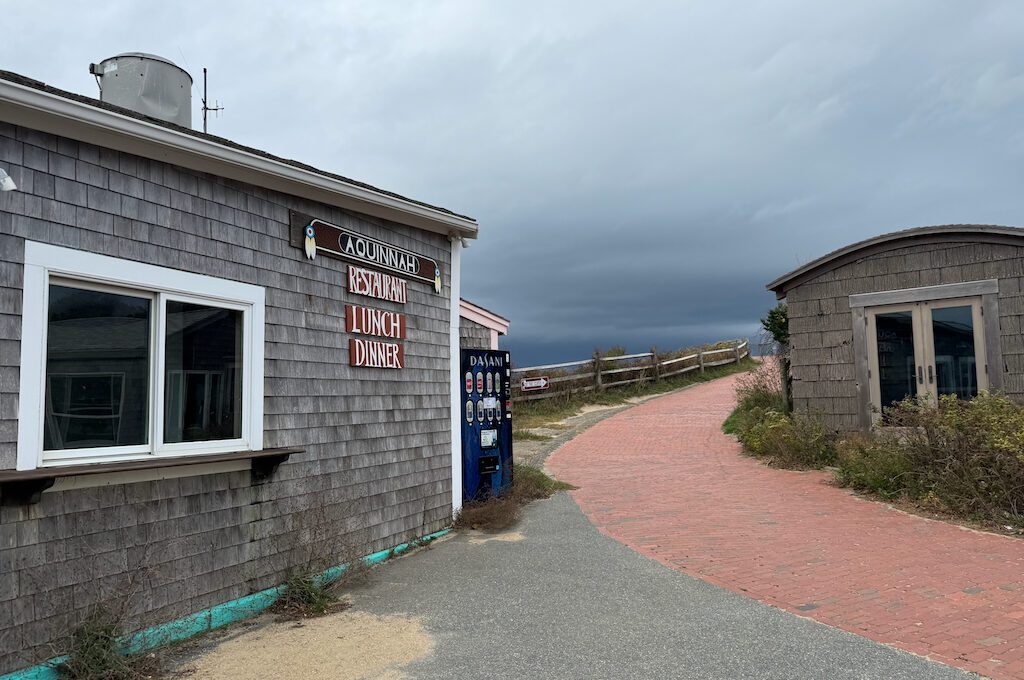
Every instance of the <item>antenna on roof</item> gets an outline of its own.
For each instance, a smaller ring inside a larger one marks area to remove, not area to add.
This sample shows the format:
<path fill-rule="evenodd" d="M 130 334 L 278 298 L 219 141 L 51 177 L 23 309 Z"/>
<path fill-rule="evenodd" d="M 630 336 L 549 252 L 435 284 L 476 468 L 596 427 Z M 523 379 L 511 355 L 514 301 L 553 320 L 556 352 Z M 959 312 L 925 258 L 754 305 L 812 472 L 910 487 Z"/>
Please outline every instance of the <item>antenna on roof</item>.
<path fill-rule="evenodd" d="M 207 68 L 203 67 L 203 94 L 202 101 L 203 123 L 203 132 L 207 134 L 207 115 L 209 111 L 218 112 L 225 109 L 216 101 L 212 107 L 208 106 L 207 93 Z"/>

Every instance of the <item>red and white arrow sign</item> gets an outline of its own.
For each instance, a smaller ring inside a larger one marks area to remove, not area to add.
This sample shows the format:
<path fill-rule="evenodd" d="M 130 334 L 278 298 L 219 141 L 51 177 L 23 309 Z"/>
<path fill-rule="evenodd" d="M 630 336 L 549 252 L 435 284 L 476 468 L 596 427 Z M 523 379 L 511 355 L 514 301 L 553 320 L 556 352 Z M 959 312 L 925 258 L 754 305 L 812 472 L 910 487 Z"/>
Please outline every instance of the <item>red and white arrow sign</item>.
<path fill-rule="evenodd" d="M 541 377 L 523 378 L 521 381 L 521 392 L 544 390 L 549 387 L 550 381 L 548 377 L 543 376 Z"/>

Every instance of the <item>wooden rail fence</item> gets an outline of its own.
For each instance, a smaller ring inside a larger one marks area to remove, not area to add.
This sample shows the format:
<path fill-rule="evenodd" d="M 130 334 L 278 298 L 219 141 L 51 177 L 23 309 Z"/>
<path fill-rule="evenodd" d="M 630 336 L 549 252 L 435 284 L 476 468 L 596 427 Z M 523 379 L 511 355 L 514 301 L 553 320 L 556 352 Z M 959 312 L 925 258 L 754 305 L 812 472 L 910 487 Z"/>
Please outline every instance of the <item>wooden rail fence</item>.
<path fill-rule="evenodd" d="M 597 351 L 590 359 L 512 369 L 512 401 L 519 402 L 563 396 L 574 393 L 606 389 L 612 387 L 642 382 L 660 380 L 694 371 L 704 372 L 707 368 L 737 363 L 749 355 L 749 340 L 736 340 L 725 343 L 717 343 L 713 349 L 705 349 L 681 356 L 674 356 L 677 352 L 659 355 L 655 347 L 651 352 L 614 356 L 603 356 Z M 522 378 L 547 377 L 549 386 L 546 390 L 534 392 L 520 390 Z"/>

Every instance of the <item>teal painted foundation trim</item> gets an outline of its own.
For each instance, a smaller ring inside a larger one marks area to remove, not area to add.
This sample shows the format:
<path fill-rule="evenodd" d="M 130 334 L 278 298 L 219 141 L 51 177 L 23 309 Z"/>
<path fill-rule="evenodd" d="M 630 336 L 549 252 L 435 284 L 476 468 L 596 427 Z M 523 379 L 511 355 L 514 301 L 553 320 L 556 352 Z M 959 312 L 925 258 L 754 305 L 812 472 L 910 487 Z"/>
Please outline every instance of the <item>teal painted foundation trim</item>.
<path fill-rule="evenodd" d="M 152 627 L 124 637 L 119 641 L 123 654 L 134 654 L 186 639 L 251 617 L 270 607 L 283 592 L 284 586 L 280 585 L 194 613 L 174 621 Z M 61 656 L 32 667 L 0 676 L 0 680 L 59 680 L 60 676 L 56 667 L 66 660 L 67 656 Z M 427 544 L 449 533 L 450 528 L 427 535 L 410 543 L 403 543 L 388 550 L 384 550 L 360 558 L 367 567 L 379 564 L 412 548 Z M 326 585 L 336 581 L 351 567 L 346 563 L 328 569 L 315 577 L 318 583 Z"/>

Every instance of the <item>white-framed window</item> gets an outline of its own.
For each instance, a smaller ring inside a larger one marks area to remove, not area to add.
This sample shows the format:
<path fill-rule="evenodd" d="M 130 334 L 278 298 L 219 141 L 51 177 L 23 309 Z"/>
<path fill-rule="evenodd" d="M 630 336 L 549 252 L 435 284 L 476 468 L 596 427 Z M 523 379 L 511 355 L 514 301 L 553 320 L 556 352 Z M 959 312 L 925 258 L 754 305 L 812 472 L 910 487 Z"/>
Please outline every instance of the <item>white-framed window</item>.
<path fill-rule="evenodd" d="M 963 297 L 951 299 L 914 302 L 866 308 L 871 401 L 875 414 L 908 397 L 919 397 L 936 404 L 938 397 L 953 395 L 963 399 L 971 399 L 989 387 L 981 297 Z"/>
<path fill-rule="evenodd" d="M 44 466 L 94 463 L 262 449 L 264 304 L 264 289 L 256 286 L 26 240 L 23 301 L 17 470 L 28 470 Z"/>
<path fill-rule="evenodd" d="M 1003 388 L 1003 365 L 1000 341 L 999 280 L 990 279 L 912 288 L 853 294 L 849 296 L 853 327 L 853 346 L 858 390 L 860 427 L 867 430 L 880 416 L 880 411 L 907 397 L 921 398 L 935 402 L 939 396 L 951 395 L 968 400 L 984 390 Z"/>

